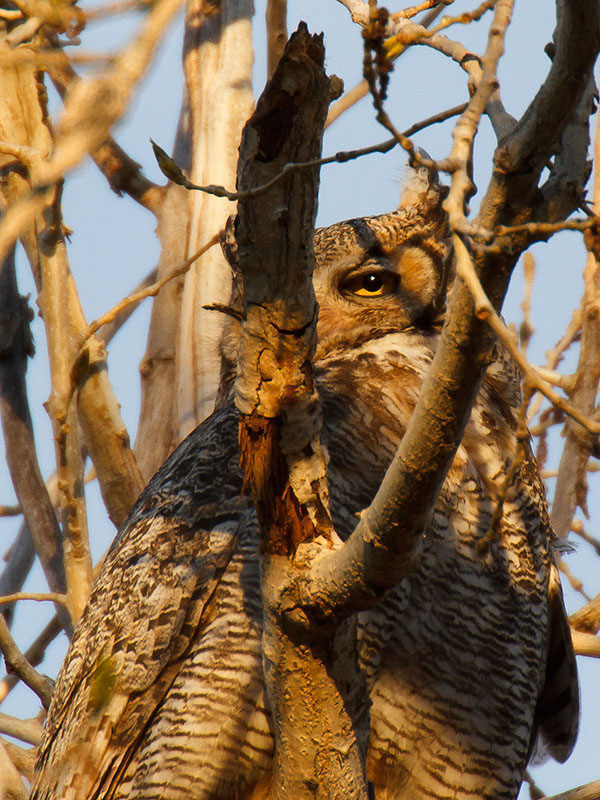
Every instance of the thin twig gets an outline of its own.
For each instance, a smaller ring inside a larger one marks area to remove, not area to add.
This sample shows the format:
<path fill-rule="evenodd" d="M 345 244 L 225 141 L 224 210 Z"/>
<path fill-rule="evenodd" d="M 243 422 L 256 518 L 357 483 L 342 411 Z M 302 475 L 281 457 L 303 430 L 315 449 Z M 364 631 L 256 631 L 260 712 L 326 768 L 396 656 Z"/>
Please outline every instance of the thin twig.
<path fill-rule="evenodd" d="M 10 517 L 19 516 L 23 514 L 22 509 L 20 505 L 5 505 L 0 507 L 0 517 Z"/>
<path fill-rule="evenodd" d="M 564 559 L 561 559 L 559 563 L 559 568 L 568 580 L 573 590 L 585 598 L 588 603 L 591 602 L 591 599 L 584 589 L 583 582 L 574 574 L 566 563 Z"/>
<path fill-rule="evenodd" d="M 53 685 L 49 678 L 40 674 L 34 669 L 21 652 L 15 642 L 2 615 L 0 615 L 0 648 L 4 655 L 7 666 L 10 666 L 41 700 L 43 706 L 47 709 L 51 701 L 53 690 Z"/>
<path fill-rule="evenodd" d="M 189 190 L 199 191 L 233 201 L 244 199 L 252 199 L 268 191 L 277 183 L 294 171 L 312 168 L 333 163 L 344 163 L 368 155 L 376 153 L 386 153 L 398 145 L 398 138 L 393 137 L 380 143 L 362 148 L 351 150 L 339 151 L 333 155 L 311 161 L 286 164 L 281 171 L 269 182 L 245 191 L 231 191 L 222 186 L 214 185 L 201 186 L 194 183 L 187 178 L 170 156 L 155 143 L 152 143 L 159 166 L 167 178 Z M 425 128 L 456 116 L 464 111 L 466 104 L 461 104 L 431 116 L 411 126 L 398 136 L 407 138 Z M 428 161 L 433 166 L 437 166 L 432 162 Z"/>
<path fill-rule="evenodd" d="M 529 362 L 517 345 L 514 337 L 507 328 L 487 297 L 476 274 L 466 247 L 460 237 L 454 233 L 453 239 L 455 252 L 457 257 L 457 273 L 464 281 L 471 293 L 476 307 L 476 315 L 481 319 L 485 319 L 495 333 L 501 340 L 533 388 L 545 395 L 551 403 L 577 422 L 588 431 L 593 434 L 600 433 L 600 423 L 588 418 L 553 390 L 550 385 Z"/>
<path fill-rule="evenodd" d="M 86 335 L 86 340 L 104 326 L 112 322 L 127 308 L 151 296 L 156 296 L 163 287 L 172 280 L 185 274 L 197 259 L 219 242 L 220 232 L 215 235 L 197 251 L 184 261 L 165 277 L 135 292 L 123 299 L 108 311 L 89 325 Z"/>
<path fill-rule="evenodd" d="M 62 625 L 57 615 L 55 615 L 30 646 L 25 653 L 25 657 L 30 664 L 35 667 L 43 661 L 48 645 L 63 631 Z M 0 683 L 0 703 L 2 703 L 6 697 L 19 682 L 20 679 L 18 675 L 14 674 L 5 676 Z"/>
<path fill-rule="evenodd" d="M 66 607 L 67 605 L 67 598 L 66 594 L 54 592 L 41 593 L 29 592 L 16 592 L 14 593 L 0 596 L 0 604 L 10 603 L 22 600 L 28 600 L 40 602 L 52 602 L 59 603 Z"/>

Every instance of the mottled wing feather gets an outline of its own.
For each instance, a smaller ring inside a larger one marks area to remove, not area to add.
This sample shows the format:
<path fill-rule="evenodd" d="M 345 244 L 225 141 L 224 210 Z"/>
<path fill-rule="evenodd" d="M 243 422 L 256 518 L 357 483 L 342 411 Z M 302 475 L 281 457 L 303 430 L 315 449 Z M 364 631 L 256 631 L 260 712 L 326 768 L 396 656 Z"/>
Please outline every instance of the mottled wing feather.
<path fill-rule="evenodd" d="M 159 471 L 138 500 L 127 523 L 109 553 L 70 648 L 56 688 L 40 750 L 38 768 L 43 770 L 32 796 L 37 800 L 60 797 L 64 800 L 107 797 L 131 757 L 145 729 L 179 671 L 182 661 L 209 618 L 213 593 L 236 548 L 240 521 L 247 516 L 247 500 L 240 498 L 241 480 L 237 466 L 237 415 L 233 409 L 225 409 L 191 434 Z"/>
<path fill-rule="evenodd" d="M 542 742 L 549 754 L 558 761 L 563 762 L 570 756 L 577 737 L 579 720 L 579 691 L 575 658 L 568 620 L 565 609 L 557 566 L 552 565 L 549 582 L 548 603 L 550 620 L 548 654 L 544 686 L 538 704 L 538 724 Z"/>

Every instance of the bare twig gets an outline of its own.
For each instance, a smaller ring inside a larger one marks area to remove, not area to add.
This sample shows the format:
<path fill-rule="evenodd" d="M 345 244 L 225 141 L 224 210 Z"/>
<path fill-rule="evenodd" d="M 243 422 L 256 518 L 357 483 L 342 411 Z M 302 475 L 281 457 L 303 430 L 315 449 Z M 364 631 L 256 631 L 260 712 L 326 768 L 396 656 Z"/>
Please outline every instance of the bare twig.
<path fill-rule="evenodd" d="M 597 780 L 556 795 L 544 797 L 542 800 L 597 800 L 600 795 L 600 780 Z"/>
<path fill-rule="evenodd" d="M 5 505 L 0 507 L 0 517 L 12 517 L 19 516 L 23 513 L 22 509 L 20 505 Z"/>
<path fill-rule="evenodd" d="M 593 536 L 586 531 L 581 520 L 573 520 L 571 527 L 571 530 L 578 536 L 593 547 L 599 557 L 600 555 L 600 539 Z M 595 464 L 588 464 L 588 471 L 596 472 L 600 470 L 599 466 Z"/>
<path fill-rule="evenodd" d="M 344 93 L 341 98 L 331 105 L 325 127 L 326 129 L 334 122 L 347 110 L 369 94 L 369 89 L 368 82 L 363 79 L 351 89 Z M 443 10 L 444 5 L 440 3 L 435 3 L 436 7 L 422 20 L 422 26 L 425 30 L 431 25 Z M 363 14 L 365 4 L 361 2 L 356 3 L 339 0 L 352 12 L 352 4 L 359 10 L 359 14 Z M 403 16 L 401 11 L 396 14 L 392 14 L 390 19 L 394 20 Z M 352 20 L 360 23 L 360 19 L 366 19 L 366 17 L 357 18 Z M 406 9 L 407 12 L 413 9 Z"/>
<path fill-rule="evenodd" d="M 574 575 L 570 568 L 567 564 L 564 559 L 560 559 L 559 566 L 560 571 L 564 574 L 574 591 L 581 595 L 586 601 L 590 602 L 591 598 L 584 590 L 583 582 L 578 577 Z"/>
<path fill-rule="evenodd" d="M 89 325 L 87 333 L 86 340 L 102 327 L 111 323 L 127 308 L 139 304 L 142 300 L 155 295 L 168 283 L 178 277 L 185 274 L 197 259 L 215 245 L 219 243 L 220 232 L 214 235 L 211 239 L 190 257 L 177 266 L 165 277 L 149 285 L 135 291 L 130 295 L 120 301 L 115 306 Z"/>
<path fill-rule="evenodd" d="M 487 50 L 482 60 L 482 74 L 476 90 L 469 103 L 454 129 L 453 138 L 453 145 L 449 159 L 459 167 L 453 174 L 449 194 L 445 204 L 449 217 L 450 228 L 454 233 L 465 232 L 474 233 L 473 227 L 467 222 L 464 212 L 465 206 L 473 193 L 472 172 L 472 151 L 474 138 L 481 118 L 492 95 L 497 90 L 498 82 L 496 72 L 498 62 L 504 50 L 504 37 L 509 24 L 513 5 L 510 0 L 499 0 L 490 32 Z"/>
<path fill-rule="evenodd" d="M 226 198 L 233 201 L 255 198 L 268 191 L 280 181 L 296 170 L 308 169 L 334 163 L 344 163 L 368 155 L 376 153 L 386 153 L 398 145 L 398 137 L 393 137 L 380 143 L 362 148 L 351 150 L 339 151 L 333 155 L 321 158 L 309 162 L 287 163 L 274 178 L 262 185 L 243 191 L 231 191 L 221 186 L 212 185 L 202 186 L 195 184 L 188 179 L 170 156 L 155 143 L 152 143 L 158 163 L 164 175 L 177 184 L 183 186 L 187 189 L 199 191 L 218 197 Z M 461 104 L 431 116 L 414 124 L 399 135 L 406 138 L 427 127 L 447 120 L 463 112 L 468 104 Z"/>
<path fill-rule="evenodd" d="M 35 718 L 26 720 L 16 718 L 0 712 L 0 732 L 7 735 L 12 736 L 35 746 L 39 744 L 43 731 L 43 727 L 39 720 Z"/>
<path fill-rule="evenodd" d="M 586 430 L 593 434 L 600 433 L 600 423 L 586 416 L 579 410 L 555 392 L 537 369 L 532 366 L 518 347 L 514 337 L 507 328 L 487 297 L 476 274 L 468 252 L 461 238 L 455 235 L 454 242 L 457 259 L 457 273 L 464 281 L 472 295 L 476 306 L 475 312 L 478 317 L 487 321 L 493 331 L 501 340 L 527 379 L 530 386 L 543 394 L 558 408 L 581 425 Z"/>
<path fill-rule="evenodd" d="M 63 629 L 58 617 L 55 615 L 49 623 L 45 627 L 25 653 L 25 657 L 30 664 L 35 667 L 43 661 L 46 650 L 50 643 L 60 634 Z M 0 703 L 2 703 L 11 690 L 18 684 L 20 678 L 16 675 L 8 675 L 0 681 Z"/>
<path fill-rule="evenodd" d="M 129 304 L 119 312 L 116 315 L 111 321 L 104 324 L 97 331 L 98 337 L 103 343 L 108 344 L 127 321 L 137 308 L 144 298 L 140 298 L 139 302 L 133 302 Z M 134 294 L 151 286 L 156 282 L 158 273 L 157 269 L 153 269 L 142 281 L 141 280 L 129 296 Z"/>
<path fill-rule="evenodd" d="M 67 605 L 67 595 L 54 592 L 41 593 L 29 592 L 16 592 L 14 593 L 0 596 L 0 604 L 15 602 L 21 600 L 29 600 L 41 602 L 52 602 L 59 603 L 65 606 Z"/>
<path fill-rule="evenodd" d="M 50 703 L 53 691 L 53 684 L 47 677 L 39 674 L 31 665 L 20 651 L 11 635 L 3 616 L 0 614 L 0 649 L 3 653 L 7 665 L 18 674 L 21 679 L 31 688 L 40 699 L 43 705 L 47 709 Z"/>
<path fill-rule="evenodd" d="M 538 787 L 533 778 L 527 769 L 524 776 L 524 780 L 529 784 L 529 792 L 530 800 L 541 800 L 545 797 L 545 793 Z"/>

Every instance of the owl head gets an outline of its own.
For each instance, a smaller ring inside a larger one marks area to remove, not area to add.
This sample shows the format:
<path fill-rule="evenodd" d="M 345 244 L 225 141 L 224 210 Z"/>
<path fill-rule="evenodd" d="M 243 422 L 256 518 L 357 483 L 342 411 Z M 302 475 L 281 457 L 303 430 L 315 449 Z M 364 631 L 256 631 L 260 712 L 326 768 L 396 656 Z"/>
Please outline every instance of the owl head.
<path fill-rule="evenodd" d="M 313 281 L 319 307 L 317 355 L 391 332 L 413 329 L 430 329 L 439 322 L 443 310 L 451 265 L 447 218 L 442 206 L 447 190 L 439 181 L 435 171 L 419 168 L 412 170 L 397 209 L 386 214 L 344 221 L 316 231 L 314 240 L 315 266 Z M 237 265 L 235 236 L 232 217 L 222 238 L 222 248 L 233 272 L 233 289 L 228 318 L 222 340 L 223 380 L 229 383 L 235 371 L 239 324 L 243 312 L 242 283 Z"/>
<path fill-rule="evenodd" d="M 341 337 L 346 345 L 350 334 L 355 341 L 391 332 L 413 328 L 428 328 L 438 322 L 444 306 L 448 274 L 451 268 L 447 221 L 442 205 L 447 189 L 441 186 L 435 173 L 422 168 L 412 172 L 397 209 L 387 214 L 344 221 L 316 231 L 314 243 L 316 263 L 313 281 L 319 306 L 318 333 L 319 351 L 330 350 Z"/>

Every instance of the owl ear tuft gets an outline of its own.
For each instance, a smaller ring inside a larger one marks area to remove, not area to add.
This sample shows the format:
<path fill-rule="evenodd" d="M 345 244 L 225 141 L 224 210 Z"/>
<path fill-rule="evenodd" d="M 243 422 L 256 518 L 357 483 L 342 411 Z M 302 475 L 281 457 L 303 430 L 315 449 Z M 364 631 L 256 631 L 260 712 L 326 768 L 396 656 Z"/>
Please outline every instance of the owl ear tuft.
<path fill-rule="evenodd" d="M 399 207 L 403 208 L 434 209 L 442 212 L 442 203 L 448 192 L 448 188 L 440 183 L 438 173 L 436 169 L 417 164 L 409 164 L 409 176 L 401 196 Z M 418 151 L 421 156 L 431 161 L 430 155 L 420 147 Z"/>

